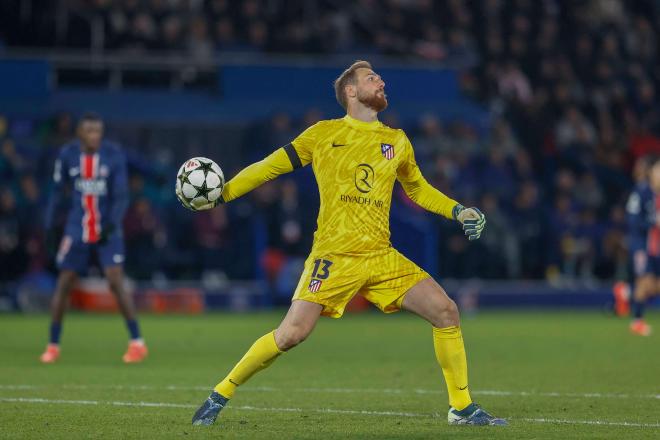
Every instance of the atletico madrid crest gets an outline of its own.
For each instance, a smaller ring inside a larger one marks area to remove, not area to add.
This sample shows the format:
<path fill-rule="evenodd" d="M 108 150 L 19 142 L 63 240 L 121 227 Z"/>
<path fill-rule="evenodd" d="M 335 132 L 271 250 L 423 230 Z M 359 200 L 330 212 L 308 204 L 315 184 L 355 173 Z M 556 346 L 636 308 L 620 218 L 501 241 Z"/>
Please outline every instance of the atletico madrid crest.
<path fill-rule="evenodd" d="M 384 157 L 388 160 L 390 160 L 394 157 L 395 153 L 393 145 L 384 143 L 381 143 L 381 150 L 383 157 Z"/>
<path fill-rule="evenodd" d="M 312 279 L 310 283 L 308 288 L 310 292 L 315 293 L 319 291 L 321 287 L 322 283 L 322 281 L 317 279 Z"/>

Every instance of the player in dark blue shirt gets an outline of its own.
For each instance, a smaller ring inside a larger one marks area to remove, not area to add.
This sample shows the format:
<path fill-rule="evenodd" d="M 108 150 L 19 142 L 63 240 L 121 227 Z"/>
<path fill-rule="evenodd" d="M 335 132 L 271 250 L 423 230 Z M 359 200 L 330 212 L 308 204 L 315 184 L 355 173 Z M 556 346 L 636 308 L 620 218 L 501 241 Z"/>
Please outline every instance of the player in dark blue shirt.
<path fill-rule="evenodd" d="M 51 306 L 52 320 L 50 328 L 50 341 L 40 360 L 47 363 L 55 362 L 60 356 L 59 344 L 63 317 L 71 290 L 78 278 L 88 267 L 92 256 L 96 254 L 112 293 L 116 298 L 121 312 L 125 319 L 130 335 L 129 347 L 123 357 L 124 363 L 141 362 L 147 356 L 147 349 L 140 334 L 134 303 L 130 293 L 124 287 L 123 263 L 125 258 L 122 228 L 122 223 L 129 199 L 126 163 L 125 157 L 119 146 L 103 139 L 103 122 L 99 116 L 89 113 L 82 117 L 78 126 L 78 139 L 62 147 L 54 168 L 54 189 L 47 208 L 45 224 L 48 232 L 52 235 L 55 213 L 61 202 L 66 202 L 68 210 L 64 232 L 55 259 L 60 272 Z M 68 191 L 71 197 L 65 197 Z"/>
<path fill-rule="evenodd" d="M 659 291 L 660 283 L 660 160 L 656 158 L 641 158 L 636 165 L 637 183 L 627 202 L 626 208 L 628 228 L 628 242 L 635 278 L 633 293 L 633 320 L 630 325 L 630 330 L 635 334 L 646 336 L 650 335 L 652 329 L 643 319 L 644 311 L 646 302 Z"/>

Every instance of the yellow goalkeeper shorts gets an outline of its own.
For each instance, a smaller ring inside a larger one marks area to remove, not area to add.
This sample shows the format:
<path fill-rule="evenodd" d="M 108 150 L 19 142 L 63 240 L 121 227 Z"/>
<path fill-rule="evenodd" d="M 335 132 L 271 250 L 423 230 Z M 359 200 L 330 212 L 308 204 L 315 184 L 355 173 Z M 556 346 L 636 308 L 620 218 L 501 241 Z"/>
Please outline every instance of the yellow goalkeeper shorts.
<path fill-rule="evenodd" d="M 360 294 L 385 313 L 399 311 L 406 292 L 420 281 L 430 277 L 425 271 L 391 247 L 381 251 L 358 254 L 333 254 L 319 255 L 311 254 L 306 260 L 304 269 L 292 299 L 318 303 L 324 307 L 322 315 L 337 318 L 341 317 L 347 304 L 356 294 Z"/>

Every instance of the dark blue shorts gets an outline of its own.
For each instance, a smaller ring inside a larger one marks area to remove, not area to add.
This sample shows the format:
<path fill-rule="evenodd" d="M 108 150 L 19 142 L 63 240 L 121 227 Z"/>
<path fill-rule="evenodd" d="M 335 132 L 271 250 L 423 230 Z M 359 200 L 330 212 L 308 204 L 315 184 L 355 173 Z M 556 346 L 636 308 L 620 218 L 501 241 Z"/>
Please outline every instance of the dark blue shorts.
<path fill-rule="evenodd" d="M 107 243 L 101 244 L 91 244 L 76 240 L 72 240 L 69 236 L 65 235 L 62 239 L 56 258 L 57 265 L 60 270 L 70 270 L 80 273 L 85 272 L 93 261 L 94 253 L 98 258 L 98 262 L 102 268 L 113 266 L 122 265 L 125 259 L 125 255 L 123 237 L 116 235 L 108 239 Z"/>

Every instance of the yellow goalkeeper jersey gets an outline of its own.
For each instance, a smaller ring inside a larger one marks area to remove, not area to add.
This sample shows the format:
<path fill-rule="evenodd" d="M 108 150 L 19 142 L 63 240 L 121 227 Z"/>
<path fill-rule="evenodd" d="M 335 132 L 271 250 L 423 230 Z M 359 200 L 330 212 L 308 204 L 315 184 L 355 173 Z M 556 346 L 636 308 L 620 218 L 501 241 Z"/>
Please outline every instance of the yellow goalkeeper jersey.
<path fill-rule="evenodd" d="M 343 118 L 321 121 L 305 130 L 288 145 L 278 150 L 262 161 L 248 167 L 227 183 L 223 192 L 224 201 L 232 200 L 268 180 L 302 166 L 312 164 L 320 195 L 320 207 L 312 252 L 317 255 L 344 253 L 348 254 L 370 252 L 384 249 L 390 246 L 389 216 L 394 182 L 398 180 L 410 198 L 422 207 L 451 219 L 452 210 L 457 203 L 434 188 L 424 179 L 416 163 L 412 146 L 403 130 L 390 128 L 378 121 L 366 122 L 355 119 L 347 115 Z"/>

